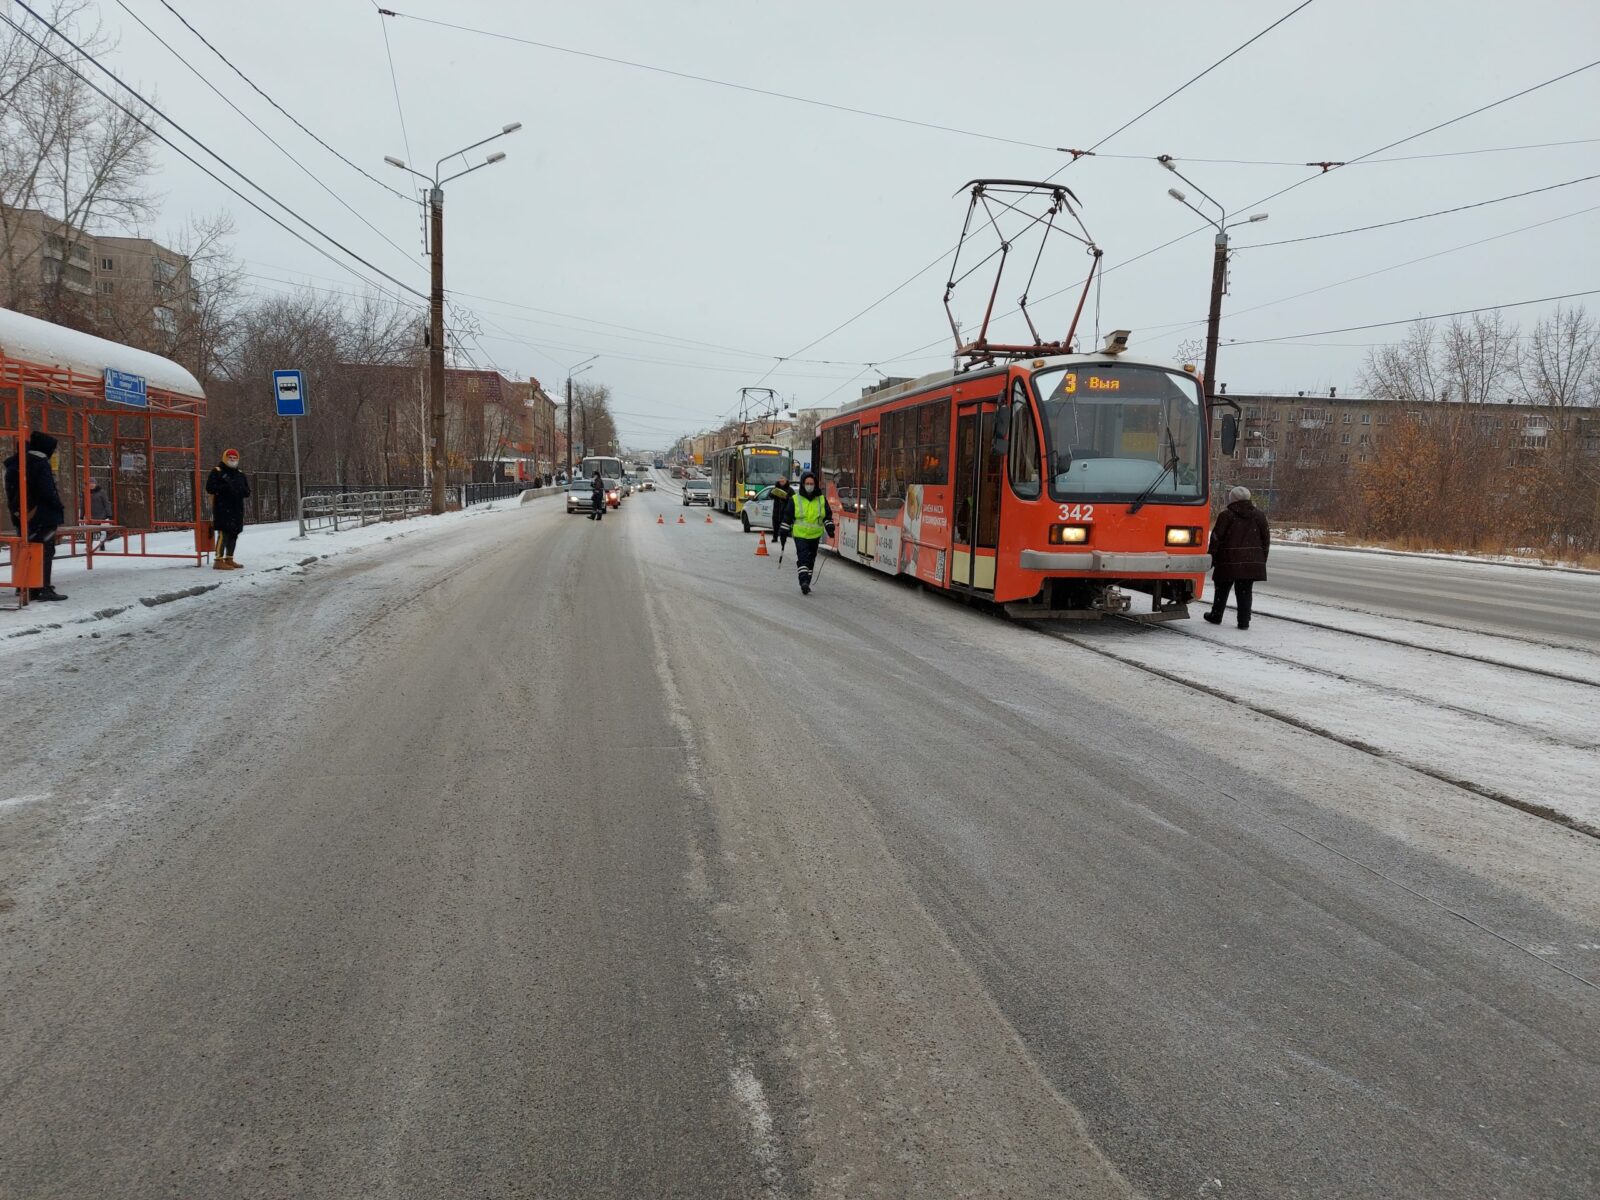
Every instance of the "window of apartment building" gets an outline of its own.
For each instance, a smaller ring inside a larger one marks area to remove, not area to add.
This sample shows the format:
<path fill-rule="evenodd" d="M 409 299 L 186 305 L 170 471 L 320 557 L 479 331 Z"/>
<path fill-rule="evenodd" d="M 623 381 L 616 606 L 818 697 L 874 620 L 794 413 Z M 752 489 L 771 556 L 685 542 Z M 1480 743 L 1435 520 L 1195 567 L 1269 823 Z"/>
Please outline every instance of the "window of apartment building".
<path fill-rule="evenodd" d="M 1369 460 L 1369 456 L 1363 453 L 1358 455 L 1358 463 L 1367 463 Z"/>
<path fill-rule="evenodd" d="M 1359 445 L 1365 445 L 1369 444 L 1369 435 L 1364 433 L 1359 436 Z"/>
<path fill-rule="evenodd" d="M 1350 457 L 1348 453 L 1340 453 L 1338 460 L 1340 464 L 1348 464 Z"/>
<path fill-rule="evenodd" d="M 111 271 L 115 270 L 114 258 L 109 257 L 102 257 L 100 260 L 100 268 L 105 271 Z"/>
<path fill-rule="evenodd" d="M 1363 412 L 1361 415 L 1361 423 L 1365 425 L 1371 425 L 1371 414 L 1367 412 Z"/>
<path fill-rule="evenodd" d="M 1348 433 L 1343 433 L 1340 438 L 1341 444 L 1349 445 L 1351 441 L 1351 435 Z"/>
<path fill-rule="evenodd" d="M 1342 423 L 1347 424 L 1352 424 L 1353 414 L 1347 411 L 1343 414 Z"/>
<path fill-rule="evenodd" d="M 100 294 L 113 294 L 114 290 L 114 283 L 111 281 L 100 281 L 98 287 Z"/>

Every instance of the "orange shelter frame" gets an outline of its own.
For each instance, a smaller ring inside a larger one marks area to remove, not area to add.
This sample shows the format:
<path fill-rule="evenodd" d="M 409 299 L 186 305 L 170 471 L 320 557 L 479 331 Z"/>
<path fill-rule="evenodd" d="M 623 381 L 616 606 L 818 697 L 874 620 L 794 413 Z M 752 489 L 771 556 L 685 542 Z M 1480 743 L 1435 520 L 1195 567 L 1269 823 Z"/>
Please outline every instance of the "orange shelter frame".
<path fill-rule="evenodd" d="M 163 379 L 193 381 L 185 370 L 156 356 L 6 311 L 0 334 L 24 332 L 0 341 L 0 454 L 17 453 L 20 528 L 15 528 L 8 512 L 0 512 L 0 544 L 10 565 L 7 585 L 26 603 L 26 589 L 40 586 L 44 547 L 26 542 L 26 447 L 31 431 L 42 430 L 58 439 L 56 479 L 67 513 L 62 539 L 69 539 L 72 554 L 90 514 L 90 481 L 98 480 L 110 495 L 113 511 L 111 527 L 122 549 L 93 549 L 93 533 L 83 539 L 91 568 L 95 557 L 187 558 L 200 567 L 211 550 L 209 522 L 204 519 L 200 455 L 200 426 L 207 403 L 197 383 L 191 395 L 147 383 L 147 406 L 131 406 L 107 399 L 103 374 L 90 373 L 98 365 L 139 373 L 153 364 L 168 368 Z M 192 550 L 149 549 L 148 535 L 180 529 L 192 530 Z M 52 365 L 22 357 L 34 345 L 66 348 Z"/>

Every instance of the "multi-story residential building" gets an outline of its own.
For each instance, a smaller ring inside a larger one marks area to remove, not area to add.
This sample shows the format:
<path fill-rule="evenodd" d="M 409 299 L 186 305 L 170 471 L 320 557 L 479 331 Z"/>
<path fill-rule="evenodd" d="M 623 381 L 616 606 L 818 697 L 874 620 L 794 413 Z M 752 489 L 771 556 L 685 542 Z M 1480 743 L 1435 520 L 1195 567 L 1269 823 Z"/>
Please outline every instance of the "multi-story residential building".
<path fill-rule="evenodd" d="M 191 322 L 195 309 L 192 275 L 187 257 L 148 238 L 93 234 L 62 222 L 38 210 L 4 208 L 0 210 L 0 297 L 7 306 L 57 319 L 68 318 L 116 340 L 169 353 Z"/>

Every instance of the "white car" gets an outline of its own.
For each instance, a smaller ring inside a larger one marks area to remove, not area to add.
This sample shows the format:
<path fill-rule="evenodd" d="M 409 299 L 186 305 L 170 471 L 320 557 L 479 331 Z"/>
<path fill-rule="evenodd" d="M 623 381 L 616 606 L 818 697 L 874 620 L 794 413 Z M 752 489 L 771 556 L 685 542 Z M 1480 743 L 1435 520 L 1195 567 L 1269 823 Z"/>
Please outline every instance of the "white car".
<path fill-rule="evenodd" d="M 773 515 L 774 501 L 772 497 L 772 487 L 768 486 L 758 491 L 754 497 L 745 501 L 740 512 L 743 528 L 746 533 L 756 531 L 773 532 Z"/>

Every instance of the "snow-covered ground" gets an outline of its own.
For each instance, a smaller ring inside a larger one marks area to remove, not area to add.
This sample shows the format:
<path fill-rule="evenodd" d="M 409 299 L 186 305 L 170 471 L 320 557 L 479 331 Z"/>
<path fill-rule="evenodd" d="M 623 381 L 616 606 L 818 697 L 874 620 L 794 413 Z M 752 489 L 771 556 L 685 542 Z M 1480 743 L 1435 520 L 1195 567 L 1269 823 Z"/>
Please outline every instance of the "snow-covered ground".
<path fill-rule="evenodd" d="M 55 560 L 53 585 L 69 598 L 63 602 L 35 602 L 18 611 L 0 611 L 0 654 L 25 642 L 30 647 L 51 636 L 105 635 L 139 621 L 181 616 L 189 604 L 220 602 L 232 590 L 272 586 L 324 559 L 365 549 L 451 524 L 479 520 L 517 508 L 518 500 L 509 498 L 437 517 L 420 517 L 353 528 L 309 530 L 301 539 L 295 521 L 248 526 L 240 538 L 236 555 L 244 569 L 222 572 L 179 559 L 127 558 L 97 554 L 92 572 L 82 556 Z M 148 536 L 151 552 L 184 553 L 192 547 L 192 534 L 185 530 Z"/>
<path fill-rule="evenodd" d="M 1518 639 L 1278 596 L 1260 596 L 1250 631 L 1211 625 L 1196 620 L 1159 627 L 1060 629 L 1058 635 L 1093 650 L 1191 684 L 1367 753 L 1600 836 L 1600 655 L 1569 647 L 1542 646 Z"/>

